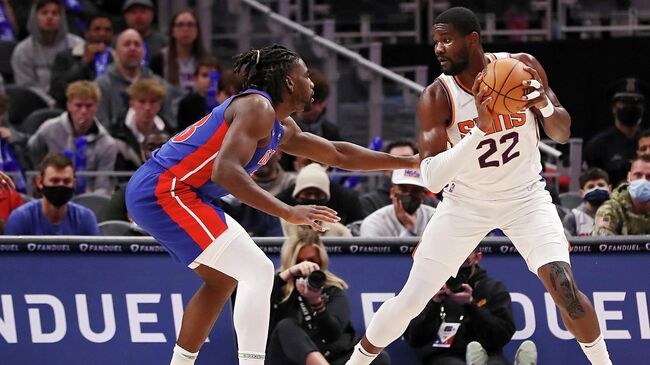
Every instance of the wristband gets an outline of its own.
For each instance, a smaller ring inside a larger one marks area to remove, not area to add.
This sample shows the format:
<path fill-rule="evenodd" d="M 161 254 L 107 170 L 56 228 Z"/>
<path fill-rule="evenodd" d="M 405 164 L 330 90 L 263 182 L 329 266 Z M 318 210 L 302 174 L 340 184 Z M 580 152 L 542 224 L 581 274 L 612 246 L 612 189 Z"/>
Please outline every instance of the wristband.
<path fill-rule="evenodd" d="M 553 114 L 555 110 L 554 106 L 548 97 L 549 96 L 546 96 L 547 102 L 547 106 L 543 107 L 545 108 L 540 108 L 539 110 L 544 118 L 547 118 Z"/>

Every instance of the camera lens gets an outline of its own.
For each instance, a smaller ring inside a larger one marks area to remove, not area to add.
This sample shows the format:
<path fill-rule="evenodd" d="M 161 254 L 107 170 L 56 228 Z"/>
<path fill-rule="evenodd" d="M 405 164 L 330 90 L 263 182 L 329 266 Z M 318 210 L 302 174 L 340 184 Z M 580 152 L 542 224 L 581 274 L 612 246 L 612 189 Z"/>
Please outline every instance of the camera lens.
<path fill-rule="evenodd" d="M 326 280 L 326 276 L 324 272 L 319 270 L 315 270 L 308 276 L 307 281 L 308 286 L 312 288 L 317 290 L 322 288 L 324 285 Z"/>
<path fill-rule="evenodd" d="M 449 290 L 454 293 L 462 292 L 463 290 L 462 285 L 463 281 L 460 278 L 456 277 L 451 277 L 446 281 L 446 285 Z"/>

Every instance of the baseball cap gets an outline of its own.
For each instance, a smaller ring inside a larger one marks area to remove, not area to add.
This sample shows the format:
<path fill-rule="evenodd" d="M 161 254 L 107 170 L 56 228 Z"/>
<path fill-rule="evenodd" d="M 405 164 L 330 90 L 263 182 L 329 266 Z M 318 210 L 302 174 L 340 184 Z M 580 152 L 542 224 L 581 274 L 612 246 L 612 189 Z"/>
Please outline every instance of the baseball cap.
<path fill-rule="evenodd" d="M 641 102 L 645 102 L 645 97 L 648 93 L 648 84 L 637 78 L 630 77 L 628 78 L 623 78 L 615 80 L 610 86 L 608 92 L 610 101 L 617 101 L 622 100 L 626 101 Z"/>
<path fill-rule="evenodd" d="M 303 190 L 307 188 L 317 188 L 325 193 L 328 199 L 330 199 L 330 181 L 324 167 L 317 163 L 311 163 L 300 170 L 295 181 L 295 187 L 291 196 L 294 198 Z"/>
<path fill-rule="evenodd" d="M 419 171 L 407 169 L 399 169 L 393 171 L 391 182 L 397 185 L 403 184 L 407 184 L 414 185 L 426 188 L 422 179 Z"/>
<path fill-rule="evenodd" d="M 122 12 L 126 12 L 129 9 L 134 6 L 142 6 L 154 9 L 154 6 L 151 0 L 128 0 L 123 4 L 122 11 Z"/>

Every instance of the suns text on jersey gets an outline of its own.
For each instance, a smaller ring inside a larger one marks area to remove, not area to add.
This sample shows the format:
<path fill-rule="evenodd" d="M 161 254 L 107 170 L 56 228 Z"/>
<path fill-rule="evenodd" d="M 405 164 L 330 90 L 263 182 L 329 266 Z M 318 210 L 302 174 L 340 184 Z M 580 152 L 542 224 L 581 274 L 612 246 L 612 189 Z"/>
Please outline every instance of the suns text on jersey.
<path fill-rule="evenodd" d="M 488 135 L 506 130 L 508 130 L 523 126 L 526 122 L 526 115 L 525 112 L 509 114 L 493 114 L 493 123 L 489 130 L 485 133 Z M 478 123 L 478 116 L 476 118 L 459 122 L 457 126 L 462 138 Z"/>

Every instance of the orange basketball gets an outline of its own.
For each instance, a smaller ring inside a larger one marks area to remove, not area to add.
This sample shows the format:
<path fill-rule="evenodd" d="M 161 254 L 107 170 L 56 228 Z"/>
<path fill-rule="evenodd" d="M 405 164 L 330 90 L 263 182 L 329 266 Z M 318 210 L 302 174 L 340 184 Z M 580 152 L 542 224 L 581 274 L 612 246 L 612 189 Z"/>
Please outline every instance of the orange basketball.
<path fill-rule="evenodd" d="M 498 59 L 488 64 L 483 71 L 483 84 L 488 87 L 487 96 L 492 96 L 492 100 L 488 106 L 492 111 L 498 114 L 512 114 L 517 112 L 527 103 L 521 98 L 532 91 L 532 88 L 523 86 L 522 82 L 533 78 L 531 74 L 523 69 L 525 64 L 511 57 L 506 59 Z"/>

